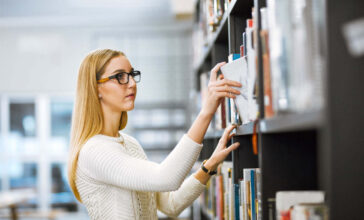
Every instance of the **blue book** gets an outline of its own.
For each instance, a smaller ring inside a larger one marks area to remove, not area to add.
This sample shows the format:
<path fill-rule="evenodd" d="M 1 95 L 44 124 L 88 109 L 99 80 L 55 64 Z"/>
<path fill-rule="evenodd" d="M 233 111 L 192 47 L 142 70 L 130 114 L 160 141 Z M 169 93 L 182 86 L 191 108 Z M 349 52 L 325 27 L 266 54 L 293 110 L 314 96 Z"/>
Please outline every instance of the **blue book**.
<path fill-rule="evenodd" d="M 239 209 L 240 211 L 240 199 L 239 188 L 239 184 L 234 184 L 234 188 L 235 200 L 235 218 L 233 219 L 238 220 L 240 219 Z"/>
<path fill-rule="evenodd" d="M 235 60 L 240 58 L 240 54 L 238 53 L 233 53 L 228 56 L 228 61 L 231 62 Z"/>
<path fill-rule="evenodd" d="M 255 194 L 256 196 L 255 190 L 256 192 L 255 185 L 255 170 L 251 170 L 251 183 L 250 181 L 251 187 L 251 211 L 252 220 L 256 220 L 256 204 L 255 199 L 256 201 Z"/>

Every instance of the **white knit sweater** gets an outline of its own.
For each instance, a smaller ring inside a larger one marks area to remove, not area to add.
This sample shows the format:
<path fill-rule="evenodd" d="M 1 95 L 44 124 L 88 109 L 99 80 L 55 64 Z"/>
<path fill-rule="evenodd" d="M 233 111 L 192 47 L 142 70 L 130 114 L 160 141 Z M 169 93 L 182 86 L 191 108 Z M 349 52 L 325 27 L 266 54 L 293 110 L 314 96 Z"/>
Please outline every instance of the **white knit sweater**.
<path fill-rule="evenodd" d="M 80 194 L 81 199 L 86 208 L 91 219 L 104 220 L 125 219 L 129 220 L 134 219 L 150 219 L 157 220 L 157 209 L 169 216 L 177 216 L 197 198 L 202 192 L 205 186 L 191 175 L 185 180 L 186 177 L 197 159 L 202 147 L 202 145 L 196 143 L 185 134 L 177 145 L 165 160 L 160 164 L 148 161 L 145 153 L 140 145 L 135 139 L 128 135 L 121 133 L 120 139 L 113 137 L 102 135 L 97 135 L 89 139 L 80 151 L 76 175 L 76 186 Z"/>

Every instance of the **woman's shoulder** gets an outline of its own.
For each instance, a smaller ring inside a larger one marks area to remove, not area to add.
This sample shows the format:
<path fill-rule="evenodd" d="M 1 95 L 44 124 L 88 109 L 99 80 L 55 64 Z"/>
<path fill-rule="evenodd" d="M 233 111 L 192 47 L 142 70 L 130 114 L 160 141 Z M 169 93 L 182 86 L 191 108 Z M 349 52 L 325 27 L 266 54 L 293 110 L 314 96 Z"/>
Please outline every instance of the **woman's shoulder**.
<path fill-rule="evenodd" d="M 106 146 L 114 145 L 112 140 L 109 140 L 109 138 L 103 135 L 97 134 L 87 140 L 83 145 L 81 151 L 86 151 L 97 148 L 103 148 Z"/>

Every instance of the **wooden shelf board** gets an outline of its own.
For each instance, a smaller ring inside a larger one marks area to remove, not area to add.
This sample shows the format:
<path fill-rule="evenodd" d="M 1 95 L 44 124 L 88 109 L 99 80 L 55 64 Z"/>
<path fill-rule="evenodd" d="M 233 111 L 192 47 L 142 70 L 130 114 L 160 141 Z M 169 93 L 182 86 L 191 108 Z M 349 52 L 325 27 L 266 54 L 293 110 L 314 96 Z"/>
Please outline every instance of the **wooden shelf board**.
<path fill-rule="evenodd" d="M 322 128 L 323 120 L 322 111 L 318 110 L 314 110 L 316 111 L 312 111 L 301 113 L 294 113 L 278 115 L 278 116 L 260 121 L 259 126 L 260 132 L 265 133 L 288 132 L 300 131 L 307 130 L 314 130 Z"/>
<path fill-rule="evenodd" d="M 236 135 L 249 135 L 253 134 L 253 132 L 254 122 L 250 122 L 250 123 L 238 126 L 236 129 Z"/>

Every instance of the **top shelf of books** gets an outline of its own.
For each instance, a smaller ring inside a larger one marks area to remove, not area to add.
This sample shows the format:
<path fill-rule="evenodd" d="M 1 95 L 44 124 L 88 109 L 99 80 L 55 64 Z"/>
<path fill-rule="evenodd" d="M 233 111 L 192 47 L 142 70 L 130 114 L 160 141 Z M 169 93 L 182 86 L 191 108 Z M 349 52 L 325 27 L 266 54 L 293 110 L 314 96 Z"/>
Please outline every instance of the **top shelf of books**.
<path fill-rule="evenodd" d="M 196 3 L 197 17 L 196 19 L 197 21 L 194 33 L 195 45 L 201 45 L 201 47 L 195 48 L 194 69 L 195 73 L 197 73 L 202 69 L 203 65 L 211 55 L 212 48 L 215 44 L 220 43 L 226 45 L 228 48 L 228 17 L 231 15 L 238 16 L 242 18 L 246 18 L 251 17 L 251 9 L 253 5 L 253 1 L 245 1 L 240 0 L 222 1 L 217 0 L 213 5 L 208 5 L 213 1 L 201 1 L 197 0 Z M 211 11 L 209 14 L 209 9 Z"/>

